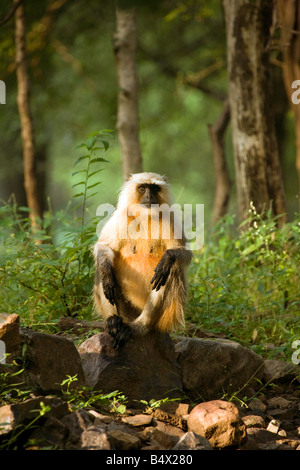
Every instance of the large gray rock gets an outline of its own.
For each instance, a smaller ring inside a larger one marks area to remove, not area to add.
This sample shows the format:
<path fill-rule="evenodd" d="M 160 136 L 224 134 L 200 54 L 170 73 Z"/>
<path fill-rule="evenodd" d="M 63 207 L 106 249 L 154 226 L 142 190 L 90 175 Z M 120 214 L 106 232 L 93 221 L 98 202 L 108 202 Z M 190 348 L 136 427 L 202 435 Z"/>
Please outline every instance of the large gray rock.
<path fill-rule="evenodd" d="M 99 333 L 88 339 L 78 347 L 82 360 L 85 375 L 86 385 L 106 393 L 118 390 L 126 395 L 131 406 L 139 406 L 138 400 L 160 399 L 166 397 L 182 397 L 182 386 L 180 372 L 176 360 L 174 345 L 169 335 L 156 332 L 152 332 L 144 336 L 136 337 L 129 341 L 118 351 L 112 349 L 112 337 L 106 333 Z"/>
<path fill-rule="evenodd" d="M 66 379 L 68 375 L 72 377 L 76 376 L 76 381 L 72 382 L 71 388 L 84 385 L 84 375 L 80 357 L 74 344 L 65 338 L 58 336 L 38 332 L 25 328 L 20 328 L 21 340 L 26 345 L 25 362 L 25 378 L 27 383 L 32 387 L 44 393 L 59 390 L 61 390 L 61 383 Z"/>
<path fill-rule="evenodd" d="M 253 395 L 255 389 L 259 384 L 256 378 L 261 379 L 264 371 L 263 366 L 263 359 L 252 351 L 233 341 L 222 339 L 209 340 L 211 339 L 185 338 L 175 345 L 178 356 L 177 360 L 182 372 L 183 389 L 191 400 L 200 399 L 208 401 L 223 397 L 226 393 L 229 397 L 234 393 L 241 397 Z"/>

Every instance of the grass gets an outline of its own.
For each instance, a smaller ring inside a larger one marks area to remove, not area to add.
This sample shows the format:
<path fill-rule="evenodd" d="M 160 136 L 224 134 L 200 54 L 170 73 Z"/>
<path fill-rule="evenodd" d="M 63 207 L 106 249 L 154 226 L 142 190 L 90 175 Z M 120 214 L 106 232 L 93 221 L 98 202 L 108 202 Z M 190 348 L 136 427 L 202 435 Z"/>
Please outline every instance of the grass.
<path fill-rule="evenodd" d="M 299 272 L 300 258 L 300 219 L 298 215 L 293 222 L 278 230 L 275 220 L 269 212 L 259 216 L 253 207 L 250 211 L 248 222 L 251 227 L 243 230 L 243 226 L 235 230 L 234 216 L 226 216 L 210 234 L 206 234 L 206 242 L 201 252 L 195 255 L 189 277 L 190 281 L 189 300 L 187 311 L 187 318 L 204 328 L 217 333 L 221 332 L 258 352 L 266 357 L 284 358 L 290 360 L 292 353 L 291 344 L 300 337 L 300 276 Z"/>

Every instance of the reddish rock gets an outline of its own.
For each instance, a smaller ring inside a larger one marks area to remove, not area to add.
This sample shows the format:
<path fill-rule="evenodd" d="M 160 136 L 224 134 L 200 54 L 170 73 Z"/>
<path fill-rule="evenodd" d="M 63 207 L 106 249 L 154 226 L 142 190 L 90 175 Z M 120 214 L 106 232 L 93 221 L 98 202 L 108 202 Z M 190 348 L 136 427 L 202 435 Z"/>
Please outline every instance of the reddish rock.
<path fill-rule="evenodd" d="M 198 405 L 193 409 L 188 418 L 188 429 L 193 432 L 202 436 L 209 440 L 209 441 L 213 447 L 221 448 L 239 445 L 246 439 L 246 428 L 239 415 L 239 412 L 236 406 L 232 403 L 219 400 L 213 400 L 215 401 L 205 402 Z"/>

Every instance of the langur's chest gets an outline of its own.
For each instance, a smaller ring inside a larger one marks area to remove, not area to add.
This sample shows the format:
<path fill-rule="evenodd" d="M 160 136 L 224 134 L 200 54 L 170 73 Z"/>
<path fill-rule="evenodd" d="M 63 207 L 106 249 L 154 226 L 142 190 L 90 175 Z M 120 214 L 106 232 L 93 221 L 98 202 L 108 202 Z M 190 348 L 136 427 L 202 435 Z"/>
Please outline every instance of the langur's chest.
<path fill-rule="evenodd" d="M 122 260 L 129 265 L 133 265 L 137 264 L 142 266 L 151 265 L 155 264 L 156 265 L 163 255 L 165 251 L 165 247 L 161 240 L 154 241 L 152 240 L 129 240 L 120 250 L 119 255 Z"/>

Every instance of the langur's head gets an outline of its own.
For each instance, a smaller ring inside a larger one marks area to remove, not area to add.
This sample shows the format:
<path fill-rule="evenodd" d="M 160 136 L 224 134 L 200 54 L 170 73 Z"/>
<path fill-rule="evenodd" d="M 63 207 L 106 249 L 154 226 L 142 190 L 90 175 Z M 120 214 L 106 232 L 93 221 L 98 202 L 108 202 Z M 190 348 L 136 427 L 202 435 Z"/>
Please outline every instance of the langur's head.
<path fill-rule="evenodd" d="M 141 204 L 147 208 L 151 208 L 152 204 L 171 204 L 170 198 L 169 185 L 166 177 L 155 173 L 144 172 L 142 173 L 132 174 L 124 184 L 121 191 L 119 199 L 118 206 L 124 208 L 134 204 Z"/>

